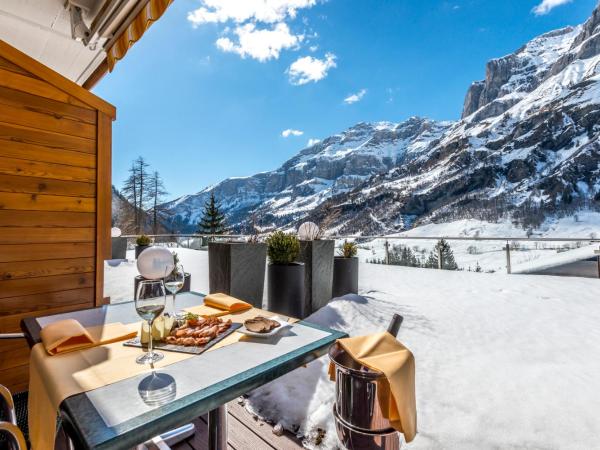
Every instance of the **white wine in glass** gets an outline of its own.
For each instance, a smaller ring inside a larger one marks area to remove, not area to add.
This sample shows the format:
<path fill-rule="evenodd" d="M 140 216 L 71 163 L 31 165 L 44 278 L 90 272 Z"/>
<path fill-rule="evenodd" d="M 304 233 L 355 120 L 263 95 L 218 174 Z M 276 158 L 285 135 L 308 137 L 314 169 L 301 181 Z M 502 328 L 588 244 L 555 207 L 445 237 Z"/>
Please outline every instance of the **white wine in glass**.
<path fill-rule="evenodd" d="M 135 302 L 136 311 L 141 318 L 147 322 L 150 330 L 149 335 L 148 351 L 136 359 L 137 364 L 151 364 L 164 358 L 163 353 L 153 351 L 153 346 L 152 327 L 155 319 L 161 315 L 165 308 L 166 300 L 166 291 L 162 280 L 144 280 L 139 283 L 137 295 Z"/>
<path fill-rule="evenodd" d="M 166 289 L 172 294 L 172 304 L 171 313 L 176 319 L 183 314 L 179 311 L 177 311 L 176 304 L 176 294 L 183 288 L 185 280 L 185 270 L 181 264 L 177 263 L 170 272 L 168 266 L 165 270 L 165 276 L 164 281 Z"/>

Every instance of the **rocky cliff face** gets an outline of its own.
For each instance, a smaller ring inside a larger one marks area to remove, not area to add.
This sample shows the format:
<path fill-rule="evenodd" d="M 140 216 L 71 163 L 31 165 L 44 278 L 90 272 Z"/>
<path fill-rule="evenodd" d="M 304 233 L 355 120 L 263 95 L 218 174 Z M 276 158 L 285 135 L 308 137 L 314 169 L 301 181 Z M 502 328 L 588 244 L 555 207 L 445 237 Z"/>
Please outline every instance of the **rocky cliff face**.
<path fill-rule="evenodd" d="M 192 224 L 196 222 L 205 198 L 212 189 L 221 200 L 232 224 L 243 226 L 252 211 L 264 227 L 285 227 L 310 218 L 321 222 L 334 211 L 338 214 L 334 224 L 337 231 L 357 233 L 397 231 L 417 223 L 465 217 L 493 220 L 509 215 L 524 226 L 534 226 L 547 214 L 561 213 L 577 207 L 597 207 L 600 197 L 600 13 L 597 8 L 587 22 L 580 26 L 561 29 L 537 37 L 512 54 L 489 62 L 486 69 L 486 79 L 472 84 L 465 98 L 463 115 L 460 121 L 440 123 L 421 118 L 412 118 L 402 123 L 359 124 L 300 152 L 276 170 L 245 178 L 229 179 L 195 195 L 181 198 L 168 205 L 182 223 Z"/>
<path fill-rule="evenodd" d="M 574 44 L 575 40 L 581 33 L 582 27 L 569 27 L 547 33 L 532 40 L 516 52 L 501 58 L 489 61 L 486 67 L 486 80 L 474 82 L 466 94 L 462 117 L 464 118 L 476 112 L 478 114 L 476 120 L 481 120 L 499 115 L 503 113 L 540 85 L 552 72 L 554 65 Z"/>

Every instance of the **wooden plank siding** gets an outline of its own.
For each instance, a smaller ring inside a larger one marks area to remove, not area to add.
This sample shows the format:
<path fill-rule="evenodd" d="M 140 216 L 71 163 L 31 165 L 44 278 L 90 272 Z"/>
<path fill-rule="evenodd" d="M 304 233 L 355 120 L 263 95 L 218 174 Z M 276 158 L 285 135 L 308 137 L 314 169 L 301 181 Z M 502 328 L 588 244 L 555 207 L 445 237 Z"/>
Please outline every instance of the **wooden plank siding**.
<path fill-rule="evenodd" d="M 19 142 L 26 144 L 35 145 L 53 150 L 66 150 L 96 154 L 96 141 L 57 133 L 40 130 L 32 127 L 21 126 L 9 123 L 0 123 L 0 140 Z"/>
<path fill-rule="evenodd" d="M 111 194 L 111 129 L 115 114 L 114 107 L 0 40 L 0 333 L 19 331 L 19 322 L 27 316 L 44 315 L 91 307 L 103 303 L 103 282 L 104 260 L 110 257 Z M 15 391 L 26 388 L 28 380 L 28 349 L 23 340 L 0 341 L 0 382 Z"/>

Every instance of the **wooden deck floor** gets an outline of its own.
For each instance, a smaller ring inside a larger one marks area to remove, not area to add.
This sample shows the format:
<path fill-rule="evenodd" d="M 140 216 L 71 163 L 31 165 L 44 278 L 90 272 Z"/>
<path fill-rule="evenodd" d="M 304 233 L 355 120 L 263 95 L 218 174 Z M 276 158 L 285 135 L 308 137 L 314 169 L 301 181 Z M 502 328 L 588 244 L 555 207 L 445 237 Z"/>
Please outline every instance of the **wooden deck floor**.
<path fill-rule="evenodd" d="M 281 436 L 276 436 L 272 431 L 272 426 L 263 422 L 257 420 L 240 405 L 236 402 L 231 402 L 228 406 L 228 450 L 299 450 L 303 448 L 299 440 L 289 432 Z M 206 417 L 198 419 L 194 422 L 196 426 L 196 433 L 190 438 L 172 447 L 173 450 L 208 450 L 208 439 Z"/>

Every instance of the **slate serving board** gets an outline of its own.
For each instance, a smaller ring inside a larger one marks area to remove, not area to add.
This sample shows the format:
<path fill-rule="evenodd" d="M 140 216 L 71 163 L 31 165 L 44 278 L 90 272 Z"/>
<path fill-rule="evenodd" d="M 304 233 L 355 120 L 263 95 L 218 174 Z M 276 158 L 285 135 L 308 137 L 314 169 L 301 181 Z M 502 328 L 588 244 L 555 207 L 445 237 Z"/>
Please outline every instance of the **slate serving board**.
<path fill-rule="evenodd" d="M 185 346 L 170 344 L 165 343 L 167 342 L 155 341 L 153 343 L 153 348 L 157 350 L 176 352 L 200 355 L 201 354 L 220 341 L 231 334 L 243 325 L 240 323 L 234 323 L 225 331 L 217 335 L 218 336 L 203 346 Z M 136 338 L 124 342 L 123 345 L 133 347 L 142 348 L 146 348 L 148 344 L 142 344 L 137 336 Z"/>

